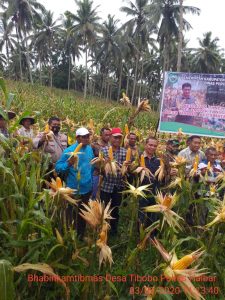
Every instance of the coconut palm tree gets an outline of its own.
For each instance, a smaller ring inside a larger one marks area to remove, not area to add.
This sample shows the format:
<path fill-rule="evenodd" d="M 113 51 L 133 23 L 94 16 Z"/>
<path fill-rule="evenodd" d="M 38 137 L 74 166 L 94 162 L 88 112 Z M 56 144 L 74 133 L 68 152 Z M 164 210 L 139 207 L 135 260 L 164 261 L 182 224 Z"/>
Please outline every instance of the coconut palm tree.
<path fill-rule="evenodd" d="M 85 99 L 87 95 L 88 68 L 88 56 L 91 45 L 95 42 L 96 38 L 96 34 L 99 30 L 99 26 L 100 27 L 98 22 L 100 19 L 97 14 L 97 11 L 96 11 L 98 7 L 93 8 L 93 1 L 89 0 L 75 0 L 76 4 L 78 8 L 75 14 L 70 13 L 72 18 L 74 22 L 73 31 L 77 33 L 77 35 L 81 37 L 82 38 L 83 50 L 85 54 L 85 70 L 86 70 L 85 74 L 84 97 Z"/>
<path fill-rule="evenodd" d="M 71 17 L 71 14 L 65 13 L 62 17 L 62 22 L 60 30 L 60 35 L 62 39 L 63 46 L 65 50 L 66 54 L 68 58 L 68 90 L 70 89 L 71 79 L 71 71 L 75 66 L 76 68 L 76 57 L 78 60 L 81 56 L 81 50 L 82 50 L 80 45 L 82 41 L 80 37 L 77 33 L 72 30 L 73 25 L 74 25 L 73 21 Z"/>
<path fill-rule="evenodd" d="M 44 12 L 45 10 L 44 6 L 39 3 L 35 0 L 8 0 L 4 2 L 8 3 L 5 13 L 7 18 L 11 18 L 15 25 L 17 40 L 18 44 L 22 44 L 24 41 L 26 52 L 27 64 L 29 72 L 29 77 L 32 84 L 33 82 L 32 73 L 30 65 L 30 55 L 28 47 L 28 41 L 27 34 L 31 31 L 33 27 L 33 23 L 35 19 L 40 19 L 39 12 Z M 21 49 L 19 49 L 20 61 L 20 76 L 22 80 L 22 63 L 21 65 L 22 58 Z"/>
<path fill-rule="evenodd" d="M 158 34 L 158 41 L 160 46 L 160 50 L 163 55 L 163 72 L 170 69 L 170 65 L 170 54 L 169 56 L 171 42 L 174 38 L 178 40 L 179 34 L 179 25 L 181 20 L 180 17 L 180 6 L 179 0 L 151 0 L 151 4 L 150 8 L 152 15 L 152 22 L 159 25 L 159 29 Z M 199 14 L 200 10 L 196 7 L 190 6 L 182 6 L 182 11 L 184 15 L 188 13 Z M 182 18 L 182 26 L 181 30 L 189 30 L 191 27 L 191 25 L 186 19 Z"/>
<path fill-rule="evenodd" d="M 53 13 L 50 11 L 46 11 L 42 16 L 40 23 L 36 23 L 36 31 L 32 38 L 34 46 L 38 54 L 38 58 L 40 67 L 40 82 L 41 80 L 41 75 L 42 67 L 43 63 L 48 64 L 49 74 L 49 83 L 52 88 L 53 67 L 52 69 L 52 55 L 56 40 L 59 34 L 59 31 L 60 25 L 57 25 L 57 20 L 53 20 Z"/>
<path fill-rule="evenodd" d="M 138 74 L 138 68 L 141 56 L 152 40 L 150 35 L 155 32 L 156 28 L 154 24 L 151 22 L 150 17 L 151 16 L 150 11 L 149 0 L 137 0 L 133 1 L 129 1 L 129 6 L 125 6 L 121 7 L 121 11 L 125 13 L 132 18 L 124 24 L 123 27 L 128 29 L 128 36 L 130 36 L 130 42 L 132 46 L 136 51 L 135 58 L 135 62 L 134 79 L 132 95 L 132 102 L 134 102 L 135 91 L 137 82 Z"/>
<path fill-rule="evenodd" d="M 3 71 L 4 70 L 4 66 L 5 66 L 7 61 L 6 56 L 2 53 L 0 53 L 0 70 Z"/>
<path fill-rule="evenodd" d="M 221 71 L 221 58 L 222 60 L 221 50 L 218 45 L 219 40 L 217 37 L 213 39 L 212 36 L 212 32 L 208 32 L 203 35 L 203 39 L 198 38 L 199 43 L 200 47 L 195 49 L 191 49 L 193 54 L 192 55 L 192 62 L 193 70 L 194 72 L 205 73 L 220 73 Z"/>
<path fill-rule="evenodd" d="M 7 18 L 5 13 L 1 13 L 0 16 L 0 35 L 1 33 L 0 40 L 0 51 L 3 51 L 4 47 L 6 52 L 6 57 L 7 65 L 6 63 L 7 69 L 9 66 L 10 52 L 15 48 L 16 40 L 14 39 L 15 35 L 12 34 L 13 28 L 13 22 L 11 21 Z"/>
<path fill-rule="evenodd" d="M 179 3 L 180 7 L 179 16 L 179 37 L 178 46 L 177 53 L 178 51 L 177 60 L 177 72 L 180 72 L 181 66 L 182 51 L 183 37 L 183 0 L 178 0 L 180 1 Z"/>
<path fill-rule="evenodd" d="M 116 71 L 116 66 L 122 63 L 122 57 L 119 43 L 120 31 L 117 26 L 119 20 L 115 19 L 115 17 L 109 14 L 106 21 L 104 21 L 101 27 L 101 36 L 97 37 L 96 48 L 96 56 L 95 63 L 100 63 L 100 67 L 103 74 L 103 78 L 102 82 L 110 82 L 109 78 L 109 74 Z"/>

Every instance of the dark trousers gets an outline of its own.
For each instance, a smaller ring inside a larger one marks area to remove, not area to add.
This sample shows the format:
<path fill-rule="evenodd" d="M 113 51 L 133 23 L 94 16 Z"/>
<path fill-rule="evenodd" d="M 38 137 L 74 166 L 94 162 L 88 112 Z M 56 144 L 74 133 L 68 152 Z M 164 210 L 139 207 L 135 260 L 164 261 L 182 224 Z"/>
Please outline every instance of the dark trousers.
<path fill-rule="evenodd" d="M 109 202 L 111 199 L 111 208 L 113 208 L 111 215 L 114 219 L 110 220 L 111 229 L 111 233 L 114 234 L 118 233 L 117 232 L 118 223 L 119 219 L 119 208 L 122 200 L 122 196 L 121 191 L 114 187 L 114 189 L 112 193 L 110 193 L 103 191 L 100 192 L 100 197 L 101 201 L 104 201 L 105 205 L 106 206 Z"/>
<path fill-rule="evenodd" d="M 83 208 L 82 203 L 87 204 L 90 198 L 91 194 L 91 192 L 85 194 L 83 194 L 79 196 L 80 201 L 81 200 L 78 204 L 78 207 L 75 207 L 69 204 L 67 208 L 67 214 L 66 212 L 67 220 L 67 225 L 69 228 L 72 224 L 74 226 L 77 232 L 77 236 L 81 239 L 83 239 L 85 231 L 86 225 L 86 221 L 80 216 L 79 211 L 80 213 L 80 208 Z"/>
<path fill-rule="evenodd" d="M 99 179 L 99 175 L 93 175 L 92 180 L 93 184 L 92 191 L 92 199 L 96 199 L 98 191 Z"/>

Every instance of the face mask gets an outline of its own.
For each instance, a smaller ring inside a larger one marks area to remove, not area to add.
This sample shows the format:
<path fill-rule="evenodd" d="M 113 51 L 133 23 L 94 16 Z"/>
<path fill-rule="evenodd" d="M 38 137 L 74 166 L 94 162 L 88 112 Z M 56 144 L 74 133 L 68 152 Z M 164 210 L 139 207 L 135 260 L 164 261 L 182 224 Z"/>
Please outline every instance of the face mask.
<path fill-rule="evenodd" d="M 58 133 L 60 130 L 60 126 L 52 126 L 52 130 L 54 133 Z"/>
<path fill-rule="evenodd" d="M 173 151 L 172 149 L 172 154 L 177 155 L 179 153 L 179 149 L 174 149 Z"/>

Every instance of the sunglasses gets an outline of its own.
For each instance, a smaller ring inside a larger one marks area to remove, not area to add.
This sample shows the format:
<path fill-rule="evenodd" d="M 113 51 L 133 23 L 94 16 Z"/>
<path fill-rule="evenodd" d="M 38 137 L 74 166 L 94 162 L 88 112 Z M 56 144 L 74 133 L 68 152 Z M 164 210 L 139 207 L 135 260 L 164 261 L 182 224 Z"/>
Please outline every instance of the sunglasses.
<path fill-rule="evenodd" d="M 87 139 L 91 136 L 88 134 L 86 135 L 80 137 L 86 139 Z"/>

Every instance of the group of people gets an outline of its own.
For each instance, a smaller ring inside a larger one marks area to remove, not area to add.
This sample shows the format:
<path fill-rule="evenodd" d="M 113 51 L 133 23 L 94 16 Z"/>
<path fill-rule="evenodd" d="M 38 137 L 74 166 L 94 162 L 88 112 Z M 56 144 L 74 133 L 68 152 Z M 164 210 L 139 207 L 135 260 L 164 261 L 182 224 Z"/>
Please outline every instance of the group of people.
<path fill-rule="evenodd" d="M 57 117 L 51 117 L 48 121 L 49 130 L 53 133 L 49 138 L 49 131 L 43 131 L 34 136 L 32 125 L 36 121 L 31 117 L 25 117 L 20 120 L 21 128 L 17 130 L 16 135 L 23 136 L 26 143 L 26 138 L 32 141 L 33 149 L 41 149 L 50 155 L 52 166 L 56 173 L 65 180 L 66 186 L 76 190 L 75 194 L 79 194 L 79 208 L 82 203 L 87 203 L 90 198 L 94 199 L 98 197 L 106 204 L 111 201 L 112 212 L 111 229 L 111 234 L 116 234 L 118 225 L 119 215 L 119 209 L 122 199 L 122 193 L 126 186 L 126 182 L 134 183 L 134 175 L 130 171 L 130 167 L 133 161 L 140 161 L 140 156 L 144 161 L 144 165 L 149 171 L 150 176 L 144 176 L 142 182 L 138 181 L 138 185 L 145 185 L 150 184 L 151 194 L 145 199 L 140 199 L 139 204 L 140 212 L 146 206 L 155 204 L 154 196 L 161 187 L 167 185 L 177 176 L 178 172 L 177 168 L 173 167 L 171 162 L 174 162 L 176 157 L 182 157 L 186 159 L 186 176 L 188 177 L 198 156 L 198 162 L 196 178 L 201 174 L 204 175 L 210 163 L 211 174 L 208 178 L 209 183 L 214 183 L 215 179 L 219 172 L 222 172 L 225 165 L 225 157 L 223 153 L 220 156 L 216 148 L 210 147 L 204 152 L 200 150 L 201 146 L 201 137 L 196 135 L 190 136 L 187 140 L 187 144 L 185 149 L 181 150 L 179 139 L 171 139 L 166 142 L 166 148 L 164 154 L 160 158 L 156 155 L 159 142 L 156 137 L 149 137 L 144 141 L 142 154 L 139 147 L 138 137 L 134 132 L 130 132 L 125 138 L 124 134 L 120 128 L 111 128 L 103 127 L 100 131 L 99 140 L 91 141 L 91 131 L 83 127 L 76 129 L 76 142 L 68 147 L 68 139 L 66 135 L 60 132 L 61 126 L 61 120 Z M 108 173 L 91 163 L 101 152 L 106 161 L 109 160 L 109 148 L 112 148 L 113 158 L 117 164 L 116 174 Z M 155 221 L 155 214 L 151 213 L 140 213 L 139 218 L 140 222 L 148 226 Z M 76 218 L 76 227 L 78 236 L 83 237 L 85 232 L 85 222 L 77 213 Z M 7 129 L 7 123 L 4 116 L 0 115 L 0 134 L 8 138 L 10 135 Z M 163 160 L 165 167 L 163 181 L 158 180 L 158 177 L 154 175 L 160 166 L 160 160 Z M 82 144 L 82 146 L 77 155 L 79 158 L 76 165 L 76 158 L 73 154 L 77 147 Z M 123 165 L 127 166 L 127 171 L 125 175 L 120 171 Z M 131 157 L 127 162 L 127 152 L 130 147 Z M 71 207 L 69 207 L 71 219 L 75 218 Z M 11 119 L 16 116 L 8 111 L 8 118 Z"/>

